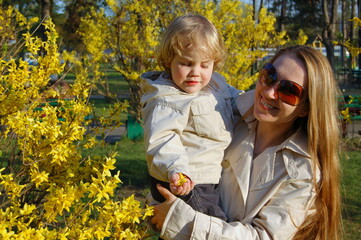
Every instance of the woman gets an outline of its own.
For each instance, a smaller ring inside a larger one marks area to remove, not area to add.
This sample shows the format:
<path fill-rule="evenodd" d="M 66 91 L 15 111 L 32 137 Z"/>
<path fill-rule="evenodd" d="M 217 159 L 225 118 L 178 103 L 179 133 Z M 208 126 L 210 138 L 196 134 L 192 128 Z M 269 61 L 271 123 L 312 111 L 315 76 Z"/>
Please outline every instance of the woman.
<path fill-rule="evenodd" d="M 221 206 L 228 218 L 228 223 L 195 211 L 160 185 L 158 188 L 167 201 L 155 206 L 155 215 L 151 220 L 161 231 L 161 237 L 167 239 L 338 239 L 340 222 L 339 164 L 338 155 L 339 134 L 336 98 L 338 91 L 337 85 L 333 77 L 332 70 L 326 58 L 319 52 L 307 46 L 295 46 L 280 50 L 260 72 L 255 91 L 244 93 L 238 98 L 238 106 L 243 118 L 237 126 L 231 146 L 226 150 L 219 190 L 221 198 Z"/>

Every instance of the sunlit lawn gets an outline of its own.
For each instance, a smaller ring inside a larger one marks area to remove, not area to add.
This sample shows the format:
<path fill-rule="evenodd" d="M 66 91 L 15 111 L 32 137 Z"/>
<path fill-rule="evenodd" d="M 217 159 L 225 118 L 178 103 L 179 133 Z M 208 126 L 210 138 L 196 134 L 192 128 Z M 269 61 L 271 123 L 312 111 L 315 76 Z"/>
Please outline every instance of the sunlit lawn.
<path fill-rule="evenodd" d="M 342 210 L 343 218 L 343 222 L 345 233 L 345 239 L 357 240 L 361 239 L 361 173 L 361 151 L 353 151 L 351 152 L 344 152 L 342 159 L 342 163 L 343 175 L 341 184 L 342 188 L 343 212 Z"/>
<path fill-rule="evenodd" d="M 103 92 L 108 87 L 109 91 L 115 94 L 120 95 L 126 94 L 129 91 L 128 84 L 120 74 L 120 73 L 112 69 L 103 69 L 104 73 L 105 72 L 106 76 L 104 79 L 104 86 L 97 85 Z M 73 83 L 75 79 L 74 75 L 70 73 L 69 73 L 65 76 L 64 80 L 68 83 Z M 99 94 L 96 90 L 91 94 L 93 95 L 97 95 Z"/>

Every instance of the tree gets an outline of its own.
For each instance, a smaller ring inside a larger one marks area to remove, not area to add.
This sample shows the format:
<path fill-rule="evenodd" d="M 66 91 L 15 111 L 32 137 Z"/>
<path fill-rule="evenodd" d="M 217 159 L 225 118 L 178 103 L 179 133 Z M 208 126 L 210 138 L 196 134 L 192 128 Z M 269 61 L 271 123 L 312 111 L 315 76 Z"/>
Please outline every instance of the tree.
<path fill-rule="evenodd" d="M 278 19 L 279 25 L 278 23 L 279 27 L 278 29 L 281 31 L 285 31 L 286 16 L 288 15 L 286 15 L 287 9 L 286 0 L 282 0 L 281 5 L 281 12 L 279 20 Z"/>
<path fill-rule="evenodd" d="M 100 0 L 71 0 L 65 2 L 65 21 L 61 24 L 62 34 L 64 38 L 64 44 L 67 49 L 73 49 L 79 52 L 83 51 L 84 47 L 81 41 L 81 37 L 77 32 L 80 25 L 81 18 L 86 16 L 86 14 L 90 12 L 92 8 L 97 9 L 105 5 L 104 1 Z"/>
<path fill-rule="evenodd" d="M 361 48 L 361 29 L 359 26 L 358 33 L 358 47 Z M 361 16 L 361 1 L 359 0 L 357 1 L 358 7 L 357 5 L 358 13 L 358 14 L 356 15 Z M 359 57 L 358 62 L 358 66 L 360 70 L 361 67 L 361 58 Z"/>
<path fill-rule="evenodd" d="M 300 29 L 311 39 L 313 39 L 322 32 L 322 25 L 319 23 L 322 22 L 321 0 L 310 0 L 306 1 L 302 0 L 267 0 L 267 6 L 269 7 L 269 11 L 275 14 L 277 21 L 278 30 L 282 30 L 287 31 L 291 39 L 297 38 Z"/>
<path fill-rule="evenodd" d="M 326 49 L 327 55 L 327 57 L 332 67 L 334 68 L 334 45 L 333 41 L 336 41 L 337 19 L 338 0 L 331 0 L 333 1 L 326 0 L 322 0 L 323 11 L 324 21 L 324 25 L 322 33 L 322 41 Z M 331 3 L 330 5 L 328 4 Z"/>
<path fill-rule="evenodd" d="M 126 0 L 119 1 L 107 0 L 112 13 L 105 14 L 105 10 L 94 10 L 86 17 L 82 21 L 80 32 L 87 49 L 89 60 L 94 67 L 100 61 L 111 63 L 117 71 L 119 71 L 129 84 L 130 98 L 130 104 L 133 116 L 141 123 L 141 108 L 139 99 L 142 94 L 141 89 L 142 80 L 139 78 L 142 72 L 159 69 L 155 58 L 158 44 L 163 30 L 175 17 L 189 12 L 202 14 L 212 21 L 220 31 L 228 48 L 229 56 L 223 68 L 219 70 L 233 86 L 243 89 L 247 89 L 256 81 L 256 76 L 251 75 L 250 70 L 254 62 L 266 56 L 268 47 L 276 47 L 286 43 L 286 33 L 275 31 L 275 18 L 264 9 L 260 11 L 257 24 L 254 20 L 251 7 L 245 8 L 241 2 L 237 0 L 209 1 L 182 1 L 140 0 L 136 1 Z M 108 55 L 104 54 L 106 49 L 112 49 Z M 93 74 L 101 79 L 101 73 Z"/>
<path fill-rule="evenodd" d="M 359 31 L 360 34 L 360 30 L 359 29 L 357 33 L 358 25 L 358 21 L 356 20 L 359 15 L 360 17 L 360 12 L 357 15 L 357 10 L 360 11 L 360 2 L 359 0 L 351 0 L 350 7 L 350 13 L 351 11 L 350 17 L 352 21 L 348 21 L 351 22 L 350 27 L 349 27 L 347 32 L 348 32 L 347 36 L 344 37 L 343 40 L 344 43 L 342 45 L 346 44 L 346 46 L 349 50 L 352 49 L 352 50 L 357 46 L 361 47 L 361 44 L 357 42 L 357 39 L 361 39 L 357 36 Z M 356 56 L 358 56 L 355 51 L 352 51 L 351 55 L 354 55 L 352 56 L 350 66 L 355 68 L 356 64 Z M 361 67 L 360 63 L 358 67 Z"/>
<path fill-rule="evenodd" d="M 334 42 L 338 41 L 342 38 L 347 39 L 355 39 L 355 34 L 356 34 L 350 24 L 345 24 L 352 18 L 356 16 L 356 0 L 344 0 L 341 2 L 338 0 L 310 0 L 306 1 L 300 0 L 268 0 L 271 12 L 275 12 L 280 26 L 284 25 L 285 29 L 293 39 L 301 28 L 312 41 L 313 39 L 320 38 L 326 50 L 327 57 L 333 68 L 335 64 L 334 53 Z M 285 9 L 284 6 L 286 6 L 287 12 L 278 13 L 278 9 Z M 338 12 L 341 6 L 342 13 Z M 344 23 L 339 24 L 339 20 Z M 343 17 L 338 15 L 343 14 Z"/>
<path fill-rule="evenodd" d="M 38 0 L 2 0 L 1 4 L 3 8 L 7 8 L 10 6 L 18 10 L 21 14 L 27 18 L 34 17 L 40 17 L 39 6 Z"/>
<path fill-rule="evenodd" d="M 259 13 L 264 6 L 263 5 L 263 0 L 260 0 L 259 4 L 257 4 L 257 0 L 253 0 L 252 2 L 253 10 L 253 18 L 255 21 L 259 19 L 258 18 Z"/>
<path fill-rule="evenodd" d="M 52 15 L 52 10 L 53 0 L 39 0 L 39 1 L 41 8 L 41 19 L 43 19 L 50 18 Z"/>
<path fill-rule="evenodd" d="M 53 0 L 39 0 L 40 9 L 40 17 L 41 21 L 45 21 L 51 18 L 52 16 L 52 10 Z M 39 29 L 37 32 L 38 36 L 39 35 L 43 41 L 46 41 L 47 34 L 46 33 L 45 25 L 40 25 Z M 44 51 L 43 54 L 45 54 Z"/>

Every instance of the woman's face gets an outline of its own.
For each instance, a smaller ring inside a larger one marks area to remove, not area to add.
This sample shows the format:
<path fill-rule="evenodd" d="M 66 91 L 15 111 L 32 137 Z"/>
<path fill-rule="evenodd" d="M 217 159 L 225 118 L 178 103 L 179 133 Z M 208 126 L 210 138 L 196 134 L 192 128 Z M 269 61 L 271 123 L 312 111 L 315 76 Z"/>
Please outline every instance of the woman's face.
<path fill-rule="evenodd" d="M 271 124 L 273 128 L 279 125 L 291 127 L 297 118 L 307 116 L 308 112 L 308 109 L 304 100 L 305 96 L 301 97 L 301 101 L 298 105 L 294 106 L 284 102 L 279 96 L 278 87 L 279 81 L 284 80 L 288 80 L 298 84 L 304 88 L 304 96 L 307 88 L 307 75 L 306 70 L 301 61 L 294 56 L 289 54 L 286 54 L 279 57 L 273 64 L 277 72 L 277 83 L 272 86 L 264 86 L 258 81 L 256 86 L 255 95 L 254 114 L 257 120 L 261 123 L 266 123 Z"/>

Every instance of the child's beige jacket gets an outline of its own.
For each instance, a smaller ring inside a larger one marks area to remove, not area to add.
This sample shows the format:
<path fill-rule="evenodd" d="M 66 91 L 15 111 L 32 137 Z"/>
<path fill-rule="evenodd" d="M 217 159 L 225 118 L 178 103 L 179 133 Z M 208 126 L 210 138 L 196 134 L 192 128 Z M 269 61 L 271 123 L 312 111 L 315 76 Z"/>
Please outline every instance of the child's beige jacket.
<path fill-rule="evenodd" d="M 228 85 L 220 74 L 214 73 L 208 87 L 203 88 L 199 93 L 190 94 L 182 91 L 177 87 L 165 72 L 149 72 L 142 75 L 142 78 L 146 80 L 145 93 L 141 99 L 144 125 L 144 137 L 146 148 L 146 158 L 150 175 L 159 180 L 168 182 L 171 174 L 176 173 L 184 173 L 197 184 L 218 184 L 221 173 L 221 162 L 223 158 L 225 148 L 230 144 L 233 127 L 233 111 L 237 111 L 235 100 L 240 91 Z"/>

